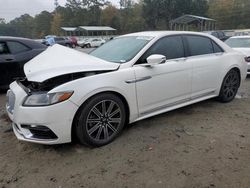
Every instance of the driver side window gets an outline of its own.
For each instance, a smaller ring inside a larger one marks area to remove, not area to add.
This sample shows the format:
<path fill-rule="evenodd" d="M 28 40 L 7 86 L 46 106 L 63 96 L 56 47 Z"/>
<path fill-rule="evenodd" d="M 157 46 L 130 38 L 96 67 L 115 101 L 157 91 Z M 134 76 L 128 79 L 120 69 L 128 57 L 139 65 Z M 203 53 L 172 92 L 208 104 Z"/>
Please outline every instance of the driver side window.
<path fill-rule="evenodd" d="M 156 54 L 165 55 L 167 60 L 171 59 L 175 59 L 184 57 L 184 48 L 182 38 L 181 36 L 169 36 L 160 39 L 151 47 L 149 48 L 139 60 L 137 63 L 137 64 L 141 64 L 146 63 L 146 59 L 151 55 Z"/>

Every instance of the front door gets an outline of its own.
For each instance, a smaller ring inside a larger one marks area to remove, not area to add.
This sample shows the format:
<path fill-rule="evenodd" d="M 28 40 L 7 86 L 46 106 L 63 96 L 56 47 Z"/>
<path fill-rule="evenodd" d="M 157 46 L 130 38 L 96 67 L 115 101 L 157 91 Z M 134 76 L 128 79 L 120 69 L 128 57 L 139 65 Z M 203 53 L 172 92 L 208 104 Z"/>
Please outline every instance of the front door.
<path fill-rule="evenodd" d="M 185 60 L 185 56 L 182 37 L 180 36 L 169 36 L 161 39 L 156 42 L 141 58 L 134 67 L 136 78 L 136 84 L 138 105 L 140 116 L 143 116 L 156 111 L 169 107 L 176 105 L 185 101 L 189 100 L 191 93 L 192 64 Z M 167 60 L 165 63 L 156 65 L 151 67 L 146 67 L 139 64 L 146 63 L 146 58 L 153 54 L 160 54 L 166 56 Z"/>

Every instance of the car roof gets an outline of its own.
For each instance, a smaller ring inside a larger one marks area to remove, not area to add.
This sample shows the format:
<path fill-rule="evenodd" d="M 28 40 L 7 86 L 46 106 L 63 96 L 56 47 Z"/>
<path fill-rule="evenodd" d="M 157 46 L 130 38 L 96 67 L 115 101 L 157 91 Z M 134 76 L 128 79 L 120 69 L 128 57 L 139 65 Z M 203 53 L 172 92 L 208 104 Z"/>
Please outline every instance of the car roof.
<path fill-rule="evenodd" d="M 34 40 L 26 38 L 19 37 L 5 36 L 0 36 L 0 41 L 15 41 L 20 42 L 24 44 L 33 49 L 47 48 L 46 47 L 46 46 Z"/>
<path fill-rule="evenodd" d="M 250 38 L 250 36 L 246 35 L 248 36 L 244 35 L 246 36 L 234 36 L 230 38 L 232 39 L 236 38 L 237 40 L 237 38 L 241 39 L 242 37 L 242 39 L 246 38 Z"/>
<path fill-rule="evenodd" d="M 211 36 L 206 33 L 197 32 L 183 31 L 144 31 L 146 32 L 141 32 L 133 33 L 125 35 L 123 36 L 142 36 L 157 37 L 161 37 L 169 35 L 182 34 L 191 34 L 196 35 L 207 36 Z"/>

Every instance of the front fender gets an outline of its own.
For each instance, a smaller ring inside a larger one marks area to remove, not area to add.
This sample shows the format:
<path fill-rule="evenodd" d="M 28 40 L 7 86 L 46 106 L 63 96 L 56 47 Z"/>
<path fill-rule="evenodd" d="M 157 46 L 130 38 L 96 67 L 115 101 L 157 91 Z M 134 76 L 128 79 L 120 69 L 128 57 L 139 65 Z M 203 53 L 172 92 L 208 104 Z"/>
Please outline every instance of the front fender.
<path fill-rule="evenodd" d="M 130 122 L 132 122 L 138 118 L 138 111 L 136 89 L 135 83 L 131 84 L 126 83 L 126 79 L 127 80 L 135 79 L 134 71 L 132 68 L 124 69 L 96 75 L 91 76 L 71 81 L 55 88 L 51 92 L 70 91 L 74 91 L 74 93 L 69 100 L 79 107 L 87 100 L 91 97 L 99 93 L 106 92 L 114 92 L 118 93 L 124 97 L 128 104 L 130 112 Z"/>

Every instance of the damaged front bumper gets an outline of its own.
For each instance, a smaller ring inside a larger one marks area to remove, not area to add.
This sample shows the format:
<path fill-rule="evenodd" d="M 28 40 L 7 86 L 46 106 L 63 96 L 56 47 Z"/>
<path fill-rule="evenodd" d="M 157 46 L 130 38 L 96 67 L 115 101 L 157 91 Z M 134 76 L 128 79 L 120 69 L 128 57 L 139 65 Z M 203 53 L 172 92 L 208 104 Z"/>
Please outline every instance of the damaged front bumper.
<path fill-rule="evenodd" d="M 15 134 L 18 139 L 21 140 L 35 143 L 46 144 L 59 144 L 64 143 L 71 142 L 71 132 L 73 120 L 75 114 L 78 108 L 74 103 L 69 100 L 56 104 L 48 106 L 36 107 L 26 107 L 22 105 L 24 100 L 28 96 L 27 89 L 20 83 L 16 81 L 10 85 L 10 89 L 7 93 L 7 102 L 6 106 L 7 112 L 9 116 L 12 121 L 12 126 Z"/>

